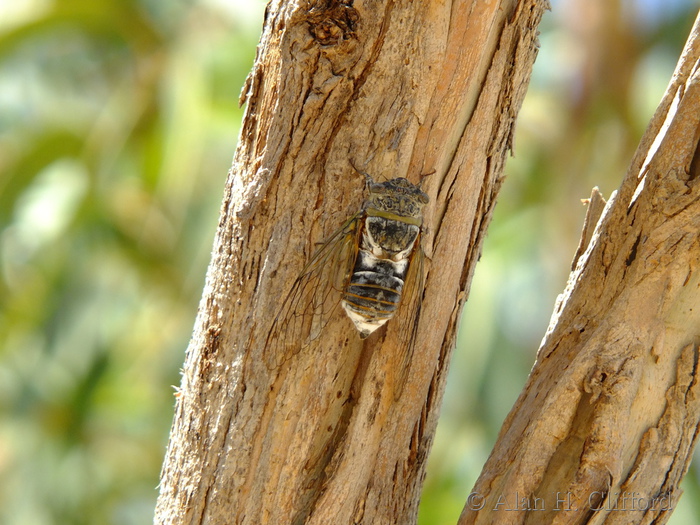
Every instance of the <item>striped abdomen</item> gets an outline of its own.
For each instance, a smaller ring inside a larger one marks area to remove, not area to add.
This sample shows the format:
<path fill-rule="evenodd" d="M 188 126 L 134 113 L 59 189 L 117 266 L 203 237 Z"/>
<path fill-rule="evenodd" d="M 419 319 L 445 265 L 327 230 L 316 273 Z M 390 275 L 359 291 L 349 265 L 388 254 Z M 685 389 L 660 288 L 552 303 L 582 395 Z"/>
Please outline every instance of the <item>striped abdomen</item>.
<path fill-rule="evenodd" d="M 367 217 L 354 269 L 343 295 L 342 305 L 360 333 L 361 337 L 365 338 L 389 320 L 395 314 L 400 302 L 409 262 L 409 258 L 419 232 L 418 226 L 396 220 L 377 217 Z"/>

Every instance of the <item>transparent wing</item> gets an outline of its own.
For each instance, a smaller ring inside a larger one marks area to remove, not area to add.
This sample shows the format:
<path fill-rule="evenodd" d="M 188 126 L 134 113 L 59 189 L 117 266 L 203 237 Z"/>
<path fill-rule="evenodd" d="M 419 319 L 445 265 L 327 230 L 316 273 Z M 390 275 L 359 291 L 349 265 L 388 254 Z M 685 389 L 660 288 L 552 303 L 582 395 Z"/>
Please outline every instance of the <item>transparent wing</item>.
<path fill-rule="evenodd" d="M 359 225 L 364 212 L 360 212 L 352 217 L 317 250 L 294 283 L 272 325 L 267 337 L 264 355 L 268 368 L 273 369 L 280 366 L 287 360 L 314 341 L 320 334 L 340 302 L 343 288 L 353 268 L 357 252 Z"/>
<path fill-rule="evenodd" d="M 394 385 L 394 396 L 396 400 L 401 396 L 410 368 L 412 357 L 414 352 L 418 327 L 418 320 L 422 304 L 424 285 L 424 255 L 419 236 L 416 242 L 416 246 L 412 253 L 407 272 L 397 318 L 398 331 L 401 338 L 406 338 L 400 342 L 400 347 L 395 364 L 396 368 L 396 381 Z"/>

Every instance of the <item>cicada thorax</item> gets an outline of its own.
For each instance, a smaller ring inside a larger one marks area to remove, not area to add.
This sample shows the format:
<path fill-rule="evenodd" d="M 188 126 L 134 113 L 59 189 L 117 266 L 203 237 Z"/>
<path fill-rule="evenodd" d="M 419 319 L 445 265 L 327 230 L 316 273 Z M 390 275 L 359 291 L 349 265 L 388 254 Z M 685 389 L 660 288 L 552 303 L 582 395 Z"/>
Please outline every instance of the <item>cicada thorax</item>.
<path fill-rule="evenodd" d="M 417 225 L 407 223 L 399 217 L 391 218 L 373 215 L 370 209 L 363 219 L 360 242 L 354 267 L 347 286 L 343 293 L 342 306 L 360 333 L 361 338 L 365 338 L 392 318 L 399 307 L 411 256 L 421 229 Z"/>

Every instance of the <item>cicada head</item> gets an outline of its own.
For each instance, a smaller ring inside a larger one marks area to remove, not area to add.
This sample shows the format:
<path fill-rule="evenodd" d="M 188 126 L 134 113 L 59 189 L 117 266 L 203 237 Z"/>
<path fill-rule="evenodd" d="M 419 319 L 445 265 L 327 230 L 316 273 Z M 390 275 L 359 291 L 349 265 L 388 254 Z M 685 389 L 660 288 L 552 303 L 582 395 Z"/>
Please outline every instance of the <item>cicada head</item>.
<path fill-rule="evenodd" d="M 396 178 L 380 183 L 376 183 L 368 177 L 368 184 L 369 196 L 365 204 L 365 208 L 372 208 L 402 217 L 418 219 L 422 219 L 422 209 L 429 201 L 429 197 L 421 189 L 404 178 Z"/>

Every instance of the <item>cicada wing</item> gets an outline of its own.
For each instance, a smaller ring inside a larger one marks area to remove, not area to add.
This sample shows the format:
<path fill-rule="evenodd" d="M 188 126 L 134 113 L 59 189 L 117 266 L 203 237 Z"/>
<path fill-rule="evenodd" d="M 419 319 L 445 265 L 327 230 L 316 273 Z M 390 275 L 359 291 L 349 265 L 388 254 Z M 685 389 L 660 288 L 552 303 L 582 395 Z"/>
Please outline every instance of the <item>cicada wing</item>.
<path fill-rule="evenodd" d="M 409 262 L 397 318 L 398 333 L 402 340 L 399 344 L 399 349 L 395 363 L 396 379 L 394 385 L 394 396 L 397 400 L 401 395 L 407 379 L 415 347 L 418 330 L 418 324 L 422 303 L 424 288 L 424 255 L 419 236 Z"/>
<path fill-rule="evenodd" d="M 353 268 L 357 252 L 359 227 L 362 211 L 351 218 L 325 242 L 314 254 L 294 283 L 272 325 L 267 337 L 264 353 L 266 364 L 271 369 L 278 367 L 316 339 L 328 322 L 340 302 L 343 288 Z"/>

